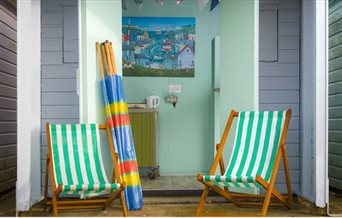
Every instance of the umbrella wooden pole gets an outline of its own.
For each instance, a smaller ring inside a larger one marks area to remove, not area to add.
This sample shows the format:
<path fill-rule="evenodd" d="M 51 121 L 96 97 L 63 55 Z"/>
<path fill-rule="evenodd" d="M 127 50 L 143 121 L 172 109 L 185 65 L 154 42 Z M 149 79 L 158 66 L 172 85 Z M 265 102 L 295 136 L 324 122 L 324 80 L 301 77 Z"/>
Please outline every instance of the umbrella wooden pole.
<path fill-rule="evenodd" d="M 110 58 L 112 63 L 113 73 L 116 74 L 117 73 L 116 68 L 116 67 L 113 51 L 112 44 L 110 41 L 109 48 L 110 54 Z"/>
<path fill-rule="evenodd" d="M 103 80 L 105 76 L 104 77 L 104 72 L 102 58 L 101 53 L 100 46 L 99 42 L 96 42 L 96 47 L 98 59 L 99 64 L 100 68 L 100 73 Z"/>
<path fill-rule="evenodd" d="M 104 45 L 102 42 L 101 47 L 102 52 L 104 59 L 104 63 L 106 71 L 109 72 L 109 66 L 108 68 L 107 58 Z"/>
<path fill-rule="evenodd" d="M 109 42 L 107 41 L 104 43 L 106 56 L 107 58 L 107 62 L 109 70 L 109 75 L 111 76 L 113 74 L 114 70 L 113 70 L 111 61 L 110 56 Z"/>

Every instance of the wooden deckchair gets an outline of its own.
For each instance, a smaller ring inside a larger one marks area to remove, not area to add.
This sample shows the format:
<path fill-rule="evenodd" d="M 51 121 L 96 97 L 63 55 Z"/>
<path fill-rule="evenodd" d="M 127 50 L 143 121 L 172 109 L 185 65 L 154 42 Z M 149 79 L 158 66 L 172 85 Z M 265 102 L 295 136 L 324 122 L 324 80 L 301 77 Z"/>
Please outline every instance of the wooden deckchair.
<path fill-rule="evenodd" d="M 197 179 L 205 186 L 196 211 L 197 216 L 207 215 L 212 216 L 216 215 L 225 216 L 233 215 L 234 216 L 253 216 L 257 215 L 266 216 L 268 208 L 270 204 L 271 196 L 277 199 L 289 209 L 292 203 L 292 195 L 286 150 L 285 141 L 291 115 L 291 109 L 284 111 L 245 112 L 238 112 L 232 111 L 227 123 L 222 137 L 220 143 L 216 145 L 217 152 L 210 171 L 209 175 L 198 174 Z M 203 213 L 202 210 L 210 188 L 234 204 L 239 207 L 243 205 L 262 205 L 261 214 L 223 214 Z M 230 160 L 225 170 L 222 152 L 233 121 L 234 117 L 238 117 L 236 131 L 235 140 Z M 281 157 L 283 160 L 287 189 L 287 195 L 282 195 L 276 190 L 274 186 Z M 228 187 L 258 188 L 262 187 L 267 190 L 265 195 L 255 194 L 239 194 L 230 192 Z M 214 175 L 219 164 L 221 175 Z"/>
<path fill-rule="evenodd" d="M 46 160 L 45 192 L 44 201 L 45 210 L 48 205 L 52 206 L 54 216 L 58 216 L 58 211 L 62 210 L 90 208 L 99 208 L 104 209 L 112 204 L 113 200 L 120 197 L 122 207 L 123 215 L 127 217 L 127 209 L 123 191 L 126 186 L 126 183 L 121 183 L 118 164 L 117 154 L 115 154 L 112 143 L 110 130 L 108 125 L 86 124 L 52 124 L 46 123 L 46 128 L 48 148 L 48 152 Z M 107 135 L 110 146 L 114 166 L 113 173 L 112 182 L 110 183 L 107 178 L 104 169 L 100 147 L 99 129 L 106 130 Z M 58 198 L 61 193 L 86 196 L 86 199 L 79 199 L 59 200 Z M 47 199 L 48 183 L 48 175 L 50 174 L 52 193 L 52 203 Z M 95 192 L 95 195 L 109 193 L 109 198 L 90 198 Z"/>

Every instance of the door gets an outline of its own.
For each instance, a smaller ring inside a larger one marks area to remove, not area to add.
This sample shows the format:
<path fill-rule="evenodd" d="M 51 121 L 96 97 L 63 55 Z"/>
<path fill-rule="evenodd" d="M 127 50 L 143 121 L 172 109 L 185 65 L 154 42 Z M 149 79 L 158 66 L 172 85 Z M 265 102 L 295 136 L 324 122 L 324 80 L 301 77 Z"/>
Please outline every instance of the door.
<path fill-rule="evenodd" d="M 212 77 L 213 103 L 214 118 L 213 121 L 214 121 L 213 125 L 214 133 L 213 145 L 215 145 L 220 142 L 220 133 L 221 135 L 220 126 L 220 52 L 219 48 L 220 44 L 220 37 L 216 35 L 212 41 Z M 215 148 L 214 154 L 216 153 L 216 149 Z"/>

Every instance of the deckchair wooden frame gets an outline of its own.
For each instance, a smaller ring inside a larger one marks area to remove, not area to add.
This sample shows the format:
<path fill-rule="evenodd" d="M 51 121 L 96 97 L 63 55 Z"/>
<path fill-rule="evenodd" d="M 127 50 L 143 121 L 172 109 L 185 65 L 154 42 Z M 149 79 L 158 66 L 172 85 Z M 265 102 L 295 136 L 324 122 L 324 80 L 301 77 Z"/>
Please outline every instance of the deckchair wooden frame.
<path fill-rule="evenodd" d="M 221 188 L 209 182 L 204 181 L 202 173 L 197 175 L 197 180 L 206 185 L 202 193 L 196 212 L 196 216 L 253 216 L 257 215 L 266 216 L 269 207 L 271 198 L 275 198 L 288 208 L 291 208 L 292 202 L 292 192 L 290 178 L 285 140 L 287 132 L 292 111 L 289 108 L 286 112 L 286 116 L 284 126 L 278 148 L 274 165 L 269 183 L 259 176 L 256 176 L 256 182 L 262 186 L 267 191 L 265 195 L 247 194 L 239 194 L 231 193 L 227 187 Z M 222 196 L 237 206 L 240 207 L 244 205 L 262 205 L 261 214 L 233 214 L 203 213 L 202 210 L 210 189 Z M 228 120 L 222 137 L 220 143 L 216 145 L 217 152 L 209 174 L 214 175 L 218 165 L 219 165 L 221 174 L 225 174 L 225 169 L 222 152 L 234 118 L 238 117 L 239 112 L 232 110 Z M 286 183 L 287 193 L 286 195 L 279 193 L 274 186 L 281 158 L 283 159 Z M 247 201 L 240 201 L 244 199 L 263 200 L 263 202 Z"/>
<path fill-rule="evenodd" d="M 46 127 L 48 146 L 48 153 L 46 157 L 46 167 L 45 184 L 44 207 L 45 211 L 48 205 L 51 206 L 50 212 L 52 208 L 54 216 L 58 216 L 58 211 L 61 210 L 84 209 L 91 209 L 100 208 L 103 210 L 110 206 L 116 198 L 120 198 L 120 200 L 122 207 L 123 216 L 127 216 L 128 212 L 124 194 L 123 190 L 126 188 L 126 183 L 121 181 L 120 174 L 120 170 L 118 164 L 118 154 L 114 150 L 114 146 L 111 138 L 111 134 L 110 129 L 108 125 L 99 125 L 99 129 L 106 131 L 110 149 L 111 153 L 112 161 L 114 165 L 112 179 L 112 183 L 119 183 L 121 187 L 116 190 L 111 191 L 107 199 L 93 199 L 71 200 L 57 200 L 62 191 L 62 185 L 56 185 L 53 171 L 54 167 L 52 159 L 51 138 L 50 132 L 49 123 L 46 123 Z M 51 185 L 52 191 L 52 201 L 48 201 L 48 175 L 50 174 Z"/>

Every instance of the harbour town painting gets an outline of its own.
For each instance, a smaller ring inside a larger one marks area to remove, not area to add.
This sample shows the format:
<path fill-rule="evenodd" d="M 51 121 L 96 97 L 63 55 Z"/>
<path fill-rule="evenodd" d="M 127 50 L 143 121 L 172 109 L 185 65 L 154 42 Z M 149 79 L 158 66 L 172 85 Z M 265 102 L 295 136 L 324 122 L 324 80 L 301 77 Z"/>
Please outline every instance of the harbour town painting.
<path fill-rule="evenodd" d="M 196 39 L 195 28 L 195 18 L 187 17 L 178 18 L 164 17 L 123 17 L 122 22 L 122 33 L 123 51 L 122 55 L 123 59 L 123 76 L 143 76 L 166 77 L 194 77 L 195 67 L 195 43 Z"/>

